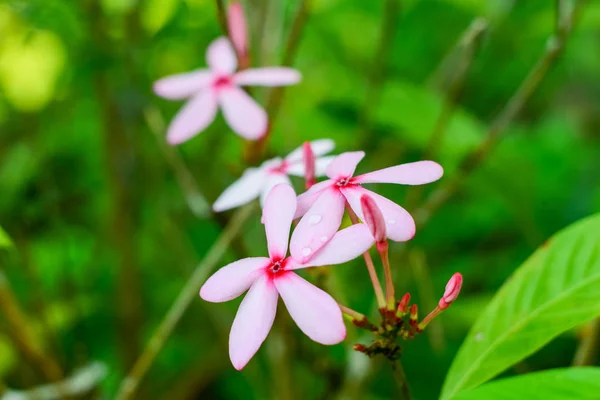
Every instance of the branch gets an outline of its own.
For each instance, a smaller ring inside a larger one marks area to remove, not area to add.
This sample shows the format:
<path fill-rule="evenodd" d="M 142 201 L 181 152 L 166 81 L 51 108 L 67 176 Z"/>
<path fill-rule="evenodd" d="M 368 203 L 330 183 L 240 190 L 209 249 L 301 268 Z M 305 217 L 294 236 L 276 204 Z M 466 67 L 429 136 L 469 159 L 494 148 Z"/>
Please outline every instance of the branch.
<path fill-rule="evenodd" d="M 422 208 L 416 210 L 414 215 L 417 224 L 422 226 L 428 222 L 432 214 L 444 204 L 457 190 L 463 182 L 486 158 L 501 138 L 509 125 L 519 113 L 526 102 L 535 91 L 547 73 L 554 64 L 563 50 L 571 30 L 566 27 L 571 27 L 578 20 L 581 11 L 587 0 L 582 0 L 570 14 L 570 18 L 559 16 L 559 20 L 563 21 L 567 18 L 570 23 L 562 25 L 548 41 L 545 51 L 497 117 L 490 126 L 487 134 L 483 141 L 473 152 L 463 159 L 458 168 L 454 177 L 449 179 L 432 193 Z"/>
<path fill-rule="evenodd" d="M 116 399 L 123 400 L 131 398 L 143 378 L 150 368 L 156 357 L 162 349 L 179 321 L 191 303 L 196 297 L 202 284 L 228 249 L 229 245 L 241 230 L 244 223 L 252 213 L 254 209 L 254 204 L 250 204 L 239 209 L 231 219 L 229 223 L 201 262 L 196 268 L 180 292 L 177 298 L 164 317 L 148 342 L 143 352 L 134 365 L 130 372 L 121 383 Z"/>

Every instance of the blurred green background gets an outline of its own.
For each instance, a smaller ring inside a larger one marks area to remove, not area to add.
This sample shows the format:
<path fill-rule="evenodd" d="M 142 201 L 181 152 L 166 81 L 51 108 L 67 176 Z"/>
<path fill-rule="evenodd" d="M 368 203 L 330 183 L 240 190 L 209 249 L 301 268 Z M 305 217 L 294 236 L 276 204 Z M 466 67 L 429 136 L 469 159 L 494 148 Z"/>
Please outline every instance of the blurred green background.
<path fill-rule="evenodd" d="M 222 33 L 214 0 L 1 0 L 0 5 L 0 225 L 12 242 L 0 235 L 0 286 L 18 301 L 41 353 L 56 360 L 64 376 L 93 361 L 105 363 L 107 375 L 86 398 L 110 398 L 193 270 L 217 238 L 229 216 L 202 215 L 193 183 L 181 185 L 177 177 L 190 170 L 202 195 L 211 203 L 244 170 L 244 142 L 230 131 L 220 116 L 205 132 L 171 152 L 164 142 L 162 120 L 170 120 L 182 103 L 165 101 L 151 94 L 152 82 L 164 76 L 205 66 L 204 52 L 208 44 Z M 286 90 L 267 152 L 283 156 L 306 140 L 331 137 L 337 144 L 336 153 L 365 148 L 367 156 L 357 169 L 361 172 L 429 157 L 445 166 L 445 177 L 416 194 L 398 185 L 380 185 L 374 189 L 414 211 L 434 189 L 454 176 L 458 164 L 484 141 L 488 128 L 543 53 L 556 25 L 555 1 L 547 0 L 316 0 L 306 1 L 307 15 L 293 66 L 303 72 L 303 82 Z M 563 52 L 492 151 L 407 245 L 391 244 L 391 257 L 400 293 L 410 291 L 424 313 L 433 308 L 452 272 L 461 271 L 466 280 L 459 300 L 422 335 L 404 345 L 403 363 L 415 398 L 435 399 L 452 359 L 478 313 L 513 270 L 554 232 L 600 209 L 600 2 L 593 0 L 586 7 Z M 390 399 L 397 393 L 388 365 L 351 351 L 353 343 L 369 343 L 370 337 L 350 326 L 347 342 L 327 348 L 305 338 L 282 309 L 267 341 L 245 370 L 238 372 L 230 365 L 227 350 L 228 329 L 241 299 L 222 304 L 207 304 L 197 297 L 141 384 L 136 399 Z M 246 0 L 253 65 L 279 65 L 300 0 Z M 0 387 L 23 390 L 48 382 L 48 371 L 23 350 L 22 336 L 10 328 L 4 309 L 0 323 Z M 361 259 L 348 264 L 308 274 L 336 297 L 364 314 L 373 308 L 373 293 Z M 570 365 L 577 345 L 579 330 L 560 337 L 506 374 Z M 242 235 L 218 266 L 248 255 L 264 255 L 266 247 L 260 218 L 255 213 L 244 226 Z M 458 43 L 477 16 L 488 22 L 487 32 L 473 44 L 473 58 L 462 83 L 452 87 L 465 50 Z M 454 90 L 457 105 L 441 129 L 436 128 L 445 100 Z M 253 95 L 264 105 L 270 92 L 253 90 Z"/>

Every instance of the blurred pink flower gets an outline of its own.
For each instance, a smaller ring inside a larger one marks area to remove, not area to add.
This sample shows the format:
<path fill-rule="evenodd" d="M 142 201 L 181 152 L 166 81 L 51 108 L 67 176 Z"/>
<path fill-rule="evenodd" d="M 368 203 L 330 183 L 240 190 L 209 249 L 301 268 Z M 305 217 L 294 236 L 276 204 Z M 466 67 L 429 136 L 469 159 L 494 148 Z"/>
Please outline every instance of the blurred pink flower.
<path fill-rule="evenodd" d="M 366 251 L 374 242 L 368 228 L 363 224 L 357 224 L 336 233 L 330 237 L 321 236 L 316 238 L 326 244 L 318 252 L 311 254 L 302 264 L 292 257 L 287 257 L 289 232 L 296 209 L 296 196 L 292 187 L 286 184 L 280 184 L 272 189 L 266 200 L 263 213 L 269 257 L 259 257 L 247 258 L 234 262 L 222 268 L 209 278 L 200 291 L 200 295 L 204 300 L 212 302 L 224 302 L 235 298 L 248 291 L 238 310 L 231 329 L 229 340 L 230 358 L 234 367 L 239 370 L 243 368 L 257 351 L 273 325 L 279 294 L 291 316 L 301 330 L 311 339 L 321 344 L 330 345 L 338 343 L 345 339 L 346 332 L 339 306 L 331 296 L 297 275 L 293 270 L 308 267 L 340 264 L 351 260 Z"/>
<path fill-rule="evenodd" d="M 270 190 L 279 183 L 290 183 L 288 175 L 304 177 L 305 173 L 304 152 L 303 147 L 299 147 L 283 159 L 277 158 L 265 161 L 260 167 L 247 169 L 242 176 L 225 190 L 214 203 L 213 207 L 214 211 L 219 212 L 234 208 L 247 203 L 259 197 L 262 205 Z M 329 139 L 321 139 L 310 142 L 313 154 L 318 157 L 326 154 L 334 149 L 335 143 Z M 327 167 L 335 157 L 331 156 L 316 158 L 315 176 L 323 176 Z"/>
<path fill-rule="evenodd" d="M 245 59 L 248 53 L 247 26 L 243 8 L 239 1 L 234 1 L 229 4 L 227 15 L 227 19 L 229 36 L 234 47 L 240 59 Z"/>
<path fill-rule="evenodd" d="M 209 68 L 167 77 L 155 82 L 153 88 L 155 93 L 164 98 L 173 100 L 190 99 L 174 118 L 168 128 L 167 141 L 171 144 L 179 144 L 191 138 L 207 127 L 214 120 L 219 105 L 226 121 L 237 134 L 249 140 L 255 140 L 266 134 L 268 119 L 265 110 L 239 86 L 253 85 L 266 86 L 281 86 L 294 84 L 300 81 L 300 73 L 294 69 L 282 67 L 271 67 L 247 69 L 236 73 L 237 59 L 228 38 L 222 37 L 215 40 L 207 49 L 206 57 Z"/>
<path fill-rule="evenodd" d="M 352 177 L 357 165 L 366 154 L 362 151 L 343 153 L 336 157 L 326 169 L 326 174 L 330 179 L 316 184 L 298 197 L 298 205 L 295 218 L 303 216 L 293 234 L 290 250 L 293 257 L 302 260 L 303 255 L 318 251 L 324 244 L 317 239 L 321 236 L 331 236 L 340 227 L 346 202 L 361 220 L 365 221 L 360 200 L 362 195 L 368 195 L 377 205 L 385 220 L 386 237 L 394 241 L 406 241 L 411 239 L 415 232 L 415 223 L 409 213 L 397 204 L 381 196 L 362 187 L 363 183 L 390 183 L 416 185 L 432 182 L 440 178 L 443 173 L 442 166 L 432 161 L 422 161 L 399 165 Z"/>

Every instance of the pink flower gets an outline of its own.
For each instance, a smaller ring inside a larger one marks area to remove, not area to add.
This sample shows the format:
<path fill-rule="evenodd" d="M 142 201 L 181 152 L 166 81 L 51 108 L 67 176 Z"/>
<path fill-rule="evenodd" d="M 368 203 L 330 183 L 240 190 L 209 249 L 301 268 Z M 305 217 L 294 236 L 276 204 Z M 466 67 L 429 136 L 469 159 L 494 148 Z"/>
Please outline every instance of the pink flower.
<path fill-rule="evenodd" d="M 390 200 L 362 187 L 366 183 L 390 183 L 416 185 L 432 182 L 440 178 L 443 173 L 442 166 L 432 161 L 422 161 L 399 165 L 353 177 L 356 166 L 366 154 L 361 151 L 344 153 L 336 157 L 326 169 L 326 174 L 330 179 L 316 184 L 309 190 L 298 197 L 298 206 L 295 217 L 303 216 L 294 232 L 290 249 L 292 256 L 300 260 L 305 256 L 319 250 L 324 244 L 317 239 L 321 236 L 331 236 L 340 227 L 346 202 L 361 220 L 365 220 L 362 210 L 360 199 L 362 195 L 367 195 L 375 201 L 385 220 L 386 237 L 394 241 L 406 241 L 411 239 L 415 232 L 415 222 L 407 211 Z"/>
<path fill-rule="evenodd" d="M 275 158 L 264 162 L 260 167 L 247 169 L 240 178 L 226 189 L 215 202 L 213 206 L 214 211 L 219 212 L 234 208 L 247 203 L 259 197 L 262 205 L 270 190 L 279 183 L 290 183 L 288 175 L 303 177 L 305 173 L 304 152 L 303 147 L 299 147 L 283 159 Z M 320 156 L 332 151 L 335 145 L 331 139 L 321 139 L 310 142 L 314 156 Z M 317 158 L 315 175 L 324 176 L 326 167 L 334 160 L 334 156 Z"/>
<path fill-rule="evenodd" d="M 167 139 L 170 144 L 179 144 L 189 139 L 204 129 L 214 120 L 219 105 L 226 121 L 237 134 L 249 140 L 256 140 L 265 134 L 268 124 L 267 113 L 240 86 L 252 85 L 271 86 L 281 86 L 294 84 L 300 81 L 300 74 L 295 69 L 280 67 L 272 67 L 248 69 L 235 73 L 237 66 L 236 56 L 228 39 L 223 37 L 217 39 L 208 47 L 206 55 L 209 70 L 198 70 L 161 79 L 154 84 L 154 92 L 161 97 L 174 100 L 190 99 L 174 118 L 168 128 Z"/>
<path fill-rule="evenodd" d="M 331 296 L 294 273 L 294 269 L 345 263 L 366 251 L 374 242 L 368 228 L 363 224 L 354 225 L 338 232 L 331 237 L 319 237 L 326 244 L 317 252 L 306 258 L 306 262 L 302 264 L 292 257 L 287 257 L 289 232 L 296 209 L 296 196 L 292 187 L 286 184 L 280 184 L 272 189 L 266 200 L 263 215 L 267 240 L 269 257 L 259 257 L 247 258 L 234 262 L 222 268 L 209 278 L 200 291 L 200 295 L 204 300 L 212 302 L 224 302 L 235 298 L 248 291 L 236 314 L 229 337 L 230 358 L 235 368 L 239 370 L 243 368 L 257 351 L 265 339 L 273 324 L 279 295 L 299 328 L 311 339 L 321 344 L 330 345 L 338 343 L 345 339 L 346 332 L 339 306 Z"/>
<path fill-rule="evenodd" d="M 455 273 L 447 283 L 443 297 L 439 300 L 438 307 L 442 310 L 448 308 L 453 301 L 457 298 L 460 292 L 462 286 L 463 278 L 460 273 Z"/>
<path fill-rule="evenodd" d="M 247 25 L 242 5 L 238 1 L 234 1 L 229 5 L 227 13 L 227 18 L 229 35 L 240 59 L 246 57 L 248 50 L 247 29 Z"/>

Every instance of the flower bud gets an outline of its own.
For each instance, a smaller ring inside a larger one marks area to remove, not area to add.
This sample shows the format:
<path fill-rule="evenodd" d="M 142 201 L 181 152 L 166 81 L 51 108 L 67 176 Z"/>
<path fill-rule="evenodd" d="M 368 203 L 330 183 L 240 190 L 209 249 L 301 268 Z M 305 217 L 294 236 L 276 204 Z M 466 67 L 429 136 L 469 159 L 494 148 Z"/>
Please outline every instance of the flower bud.
<path fill-rule="evenodd" d="M 303 145 L 303 154 L 305 166 L 305 181 L 306 189 L 309 189 L 315 182 L 315 157 L 310 143 L 306 141 Z"/>
<path fill-rule="evenodd" d="M 399 303 L 397 310 L 399 314 L 404 314 L 406 313 L 408 309 L 408 305 L 410 301 L 411 296 L 410 293 L 406 293 L 402 298 Z"/>
<path fill-rule="evenodd" d="M 367 224 L 370 229 L 373 236 L 378 243 L 386 241 L 386 229 L 385 220 L 379 208 L 376 203 L 372 198 L 367 195 L 362 195 L 360 201 L 365 223 Z"/>
<path fill-rule="evenodd" d="M 410 308 L 410 322 L 412 323 L 416 323 L 418 319 L 418 308 L 417 304 L 413 304 Z"/>
<path fill-rule="evenodd" d="M 232 1 L 227 12 L 227 18 L 229 34 L 232 43 L 240 59 L 242 59 L 246 57 L 248 51 L 247 38 L 247 25 L 243 9 L 241 3 L 238 1 Z"/>
<path fill-rule="evenodd" d="M 461 273 L 455 273 L 450 279 L 447 284 L 445 290 L 443 297 L 439 300 L 438 307 L 442 310 L 448 308 L 453 301 L 457 298 L 460 292 L 462 284 L 463 279 Z"/>

